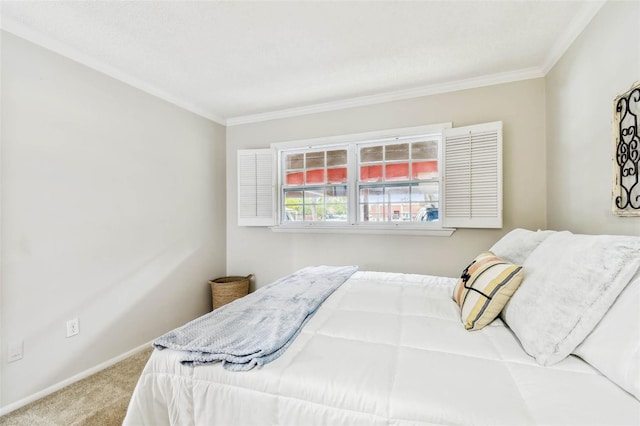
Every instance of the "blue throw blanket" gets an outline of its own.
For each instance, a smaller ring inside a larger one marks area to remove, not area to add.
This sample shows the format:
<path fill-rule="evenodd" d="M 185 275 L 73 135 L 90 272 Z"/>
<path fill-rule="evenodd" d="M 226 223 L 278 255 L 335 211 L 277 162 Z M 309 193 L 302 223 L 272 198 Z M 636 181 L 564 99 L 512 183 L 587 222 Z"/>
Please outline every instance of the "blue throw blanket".
<path fill-rule="evenodd" d="M 155 340 L 154 346 L 159 349 L 167 348 L 186 351 L 180 361 L 186 365 L 195 365 L 221 361 L 226 369 L 236 371 L 249 370 L 255 366 L 260 366 L 278 358 L 292 342 L 305 324 L 313 315 L 321 304 L 328 297 L 358 269 L 354 266 L 344 267 L 316 266 L 302 269 L 246 296 L 211 312 Z"/>

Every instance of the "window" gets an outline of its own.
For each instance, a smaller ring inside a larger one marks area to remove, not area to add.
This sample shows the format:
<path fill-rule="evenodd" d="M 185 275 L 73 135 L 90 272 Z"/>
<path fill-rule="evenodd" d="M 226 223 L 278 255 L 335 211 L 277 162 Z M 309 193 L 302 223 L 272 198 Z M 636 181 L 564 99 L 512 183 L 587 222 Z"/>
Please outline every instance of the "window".
<path fill-rule="evenodd" d="M 280 224 L 287 226 L 324 226 L 328 227 L 345 226 L 371 227 L 398 226 L 411 226 L 423 228 L 441 228 L 439 209 L 439 195 L 441 191 L 441 176 L 439 167 L 442 136 L 442 128 L 407 129 L 404 135 L 389 137 L 357 137 L 343 142 L 331 144 L 321 141 L 322 145 L 308 144 L 303 147 L 294 146 L 278 148 L 279 168 L 279 200 Z"/>
<path fill-rule="evenodd" d="M 441 135 L 437 134 L 382 143 L 357 144 L 357 168 L 359 175 L 357 184 L 358 190 L 358 222 L 437 222 L 439 218 L 440 169 L 438 157 Z"/>
<path fill-rule="evenodd" d="M 238 225 L 276 225 L 274 230 L 329 229 L 358 232 L 362 230 L 403 230 L 409 233 L 426 231 L 449 235 L 444 228 L 467 227 L 496 228 L 502 227 L 502 122 L 497 122 L 452 129 L 450 123 L 310 140 L 272 144 L 272 149 L 238 151 L 239 158 L 245 158 L 246 168 L 239 167 L 239 204 L 246 207 L 238 214 L 265 214 L 268 210 L 277 214 L 269 220 L 262 216 L 259 221 L 245 220 Z M 266 165 L 265 158 L 269 158 L 275 174 Z M 254 163 L 263 173 L 250 169 Z M 270 209 L 265 208 L 267 203 L 272 203 Z"/>
<path fill-rule="evenodd" d="M 283 222 L 322 222 L 331 221 L 346 222 L 348 209 L 348 154 L 347 145 L 328 148 L 314 148 L 303 150 L 292 150 L 282 151 L 282 191 L 281 195 L 282 203 L 281 209 Z"/>

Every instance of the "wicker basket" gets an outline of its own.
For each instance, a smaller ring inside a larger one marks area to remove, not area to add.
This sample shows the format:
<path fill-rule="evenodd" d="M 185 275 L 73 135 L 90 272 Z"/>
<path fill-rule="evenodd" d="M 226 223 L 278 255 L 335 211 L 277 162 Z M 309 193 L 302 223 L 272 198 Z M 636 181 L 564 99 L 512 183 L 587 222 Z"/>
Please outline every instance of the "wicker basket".
<path fill-rule="evenodd" d="M 245 277 L 241 276 L 230 276 L 217 278 L 209 281 L 212 293 L 212 303 L 213 309 L 216 309 L 248 294 L 250 282 L 251 274 Z"/>

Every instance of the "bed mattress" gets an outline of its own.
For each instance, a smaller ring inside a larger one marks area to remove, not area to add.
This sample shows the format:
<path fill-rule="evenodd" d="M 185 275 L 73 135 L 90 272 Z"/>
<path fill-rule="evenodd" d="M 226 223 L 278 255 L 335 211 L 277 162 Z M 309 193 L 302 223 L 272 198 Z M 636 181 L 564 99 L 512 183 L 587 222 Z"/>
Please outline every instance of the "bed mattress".
<path fill-rule="evenodd" d="M 461 324 L 459 308 L 450 298 L 455 279 L 422 275 L 360 271 L 356 273 L 327 299 L 286 352 L 274 362 L 246 372 L 228 372 L 219 364 L 191 367 L 181 365 L 178 360 L 179 353 L 171 350 L 154 351 L 137 384 L 124 423 L 128 425 L 357 425 L 433 425 L 437 424 L 546 425 L 587 425 L 640 424 L 640 402 L 579 358 L 571 356 L 551 367 L 542 367 L 525 353 L 516 337 L 499 319 L 481 330 L 469 332 Z"/>

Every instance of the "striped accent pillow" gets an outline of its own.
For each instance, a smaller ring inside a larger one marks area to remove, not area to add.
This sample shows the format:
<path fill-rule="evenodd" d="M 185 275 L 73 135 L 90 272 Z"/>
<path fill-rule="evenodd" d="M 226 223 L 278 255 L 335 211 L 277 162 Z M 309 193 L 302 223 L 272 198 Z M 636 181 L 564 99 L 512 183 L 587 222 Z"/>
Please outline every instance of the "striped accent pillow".
<path fill-rule="evenodd" d="M 523 277 L 522 267 L 508 263 L 488 251 L 480 254 L 473 261 L 463 272 L 454 289 L 453 296 L 454 301 L 458 304 L 461 310 L 461 318 L 467 330 L 479 330 L 495 319 L 520 285 Z"/>

